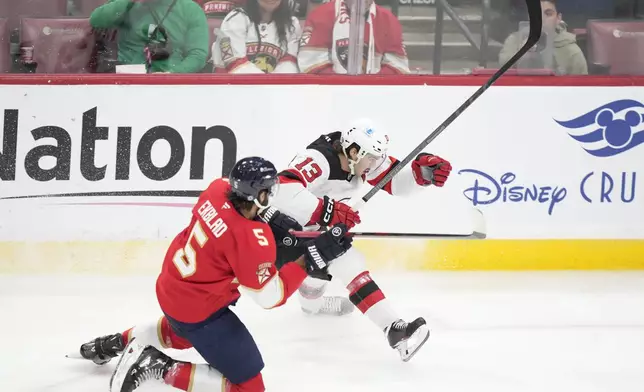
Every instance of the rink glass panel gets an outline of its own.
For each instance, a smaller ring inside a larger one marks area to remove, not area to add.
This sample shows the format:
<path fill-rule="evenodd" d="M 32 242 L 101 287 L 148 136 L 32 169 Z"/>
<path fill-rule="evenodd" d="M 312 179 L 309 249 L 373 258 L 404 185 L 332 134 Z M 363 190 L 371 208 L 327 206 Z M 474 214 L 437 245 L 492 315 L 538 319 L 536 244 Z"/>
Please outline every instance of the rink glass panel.
<path fill-rule="evenodd" d="M 471 74 L 488 74 L 497 69 L 517 51 L 527 36 L 528 17 L 524 0 L 375 0 L 379 7 L 372 19 L 347 22 L 350 31 L 348 39 L 337 29 L 328 52 L 342 64 L 340 74 L 378 73 L 374 62 L 382 64 L 382 56 L 393 56 L 397 59 L 399 53 L 390 53 L 401 34 L 410 74 L 456 75 Z M 640 75 L 644 73 L 644 0 L 556 0 L 542 2 L 544 34 L 539 44 L 509 72 L 523 75 Z M 119 40 L 113 29 L 92 29 L 89 19 L 94 9 L 102 4 L 103 0 L 51 0 L 29 1 L 0 0 L 0 73 L 41 73 L 60 74 L 113 73 L 118 61 Z M 209 74 L 213 72 L 212 48 L 224 15 L 212 13 L 212 5 L 205 6 L 207 13 L 208 44 L 205 64 L 193 73 Z M 318 0 L 295 0 L 292 5 L 306 39 L 306 25 L 315 9 L 324 4 Z M 269 56 L 255 56 L 252 60 L 267 71 L 273 70 Z M 347 8 L 368 9 L 372 0 L 347 1 Z M 369 40 L 372 32 L 378 44 L 371 49 L 368 44 L 361 47 L 356 43 Z M 377 15 L 379 10 L 383 13 L 392 13 L 393 17 L 387 18 Z M 141 72 L 135 66 L 125 72 Z M 371 20 L 375 20 L 373 30 L 368 26 Z M 173 42 L 174 47 L 185 45 Z M 376 57 L 372 62 L 369 53 Z"/>

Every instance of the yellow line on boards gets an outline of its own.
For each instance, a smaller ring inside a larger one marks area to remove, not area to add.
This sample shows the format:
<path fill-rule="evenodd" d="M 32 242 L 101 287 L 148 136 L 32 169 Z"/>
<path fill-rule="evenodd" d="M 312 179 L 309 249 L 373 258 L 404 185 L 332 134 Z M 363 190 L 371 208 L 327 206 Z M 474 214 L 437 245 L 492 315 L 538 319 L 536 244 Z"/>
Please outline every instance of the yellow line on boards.
<path fill-rule="evenodd" d="M 415 239 L 381 239 L 358 239 L 353 244 L 365 255 L 369 269 L 414 270 L 644 270 L 644 240 L 437 240 Z M 169 240 L 134 240 L 107 242 L 100 241 L 42 242 L 0 242 L 0 274 L 92 273 L 117 275 L 159 273 Z"/>
<path fill-rule="evenodd" d="M 396 245 L 390 240 L 380 241 L 371 244 L 364 242 L 355 245 L 361 249 L 371 264 L 393 268 L 398 266 L 405 269 L 418 270 L 594 270 L 612 270 L 644 269 L 644 240 L 425 240 L 417 244 L 409 240 L 401 240 Z"/>

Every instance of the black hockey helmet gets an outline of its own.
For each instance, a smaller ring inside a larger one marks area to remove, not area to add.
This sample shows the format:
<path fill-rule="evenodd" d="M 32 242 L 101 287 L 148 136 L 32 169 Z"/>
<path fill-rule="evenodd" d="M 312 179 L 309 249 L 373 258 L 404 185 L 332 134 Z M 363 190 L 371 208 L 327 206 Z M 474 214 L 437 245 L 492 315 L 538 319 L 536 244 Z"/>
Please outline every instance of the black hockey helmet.
<path fill-rule="evenodd" d="M 264 205 L 260 204 L 258 199 L 261 191 L 267 191 L 269 199 L 276 194 L 278 185 L 277 171 L 272 162 L 260 157 L 248 157 L 240 160 L 234 165 L 229 175 L 232 193 L 243 200 L 252 201 L 262 210 L 269 206 L 268 202 Z"/>

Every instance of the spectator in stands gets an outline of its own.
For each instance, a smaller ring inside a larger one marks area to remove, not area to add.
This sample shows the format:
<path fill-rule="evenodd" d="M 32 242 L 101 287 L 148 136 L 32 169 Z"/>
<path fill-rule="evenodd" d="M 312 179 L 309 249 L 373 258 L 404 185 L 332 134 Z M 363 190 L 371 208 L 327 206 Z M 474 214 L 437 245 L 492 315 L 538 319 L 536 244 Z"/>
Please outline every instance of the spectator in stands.
<path fill-rule="evenodd" d="M 115 28 L 118 32 L 118 59 L 120 64 L 146 64 L 149 72 L 182 73 L 192 73 L 201 71 L 205 67 L 209 41 L 209 34 L 205 13 L 193 0 L 109 0 L 106 4 L 93 11 L 90 17 L 90 22 L 93 28 Z"/>
<path fill-rule="evenodd" d="M 68 0 L 67 2 L 67 6 L 68 14 L 71 15 L 77 15 L 78 13 L 78 8 L 74 0 Z"/>
<path fill-rule="evenodd" d="M 297 52 L 301 30 L 298 20 L 293 15 L 288 0 L 249 0 L 244 8 L 237 8 L 227 15 L 222 24 L 216 41 L 212 49 L 215 72 L 244 73 L 298 73 L 297 60 Z"/>
<path fill-rule="evenodd" d="M 298 63 L 302 73 L 335 73 L 342 74 L 347 73 L 349 48 L 350 4 L 345 0 L 335 0 L 321 5 L 309 14 L 305 24 L 298 54 Z M 404 74 L 409 73 L 408 59 L 402 41 L 402 28 L 400 22 L 389 10 L 376 4 L 372 0 L 368 0 L 364 14 L 366 18 L 364 37 L 364 58 L 362 72 L 366 74 Z"/>
<path fill-rule="evenodd" d="M 565 23 L 562 19 L 562 14 L 557 11 L 555 0 L 541 0 L 543 27 L 543 32 L 547 34 L 554 34 L 554 70 L 557 74 L 568 75 L 573 75 L 588 74 L 587 62 L 580 48 L 577 44 L 575 35 L 567 31 L 567 27 Z M 524 43 L 525 37 L 519 32 L 515 32 L 508 37 L 505 41 L 499 56 L 500 63 L 503 64 L 509 60 L 520 48 Z"/>

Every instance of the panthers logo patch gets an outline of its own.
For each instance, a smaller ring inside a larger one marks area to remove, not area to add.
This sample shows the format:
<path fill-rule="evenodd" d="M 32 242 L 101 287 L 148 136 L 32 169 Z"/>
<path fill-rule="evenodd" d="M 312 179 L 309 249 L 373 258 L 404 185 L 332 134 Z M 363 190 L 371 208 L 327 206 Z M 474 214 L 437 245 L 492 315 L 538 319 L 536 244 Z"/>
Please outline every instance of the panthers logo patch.
<path fill-rule="evenodd" d="M 344 38 L 346 39 L 341 39 L 336 41 L 336 55 L 340 63 L 346 71 L 348 68 L 349 43 L 349 38 Z M 366 68 L 368 57 L 368 45 L 365 44 L 363 51 L 363 60 L 362 69 L 363 73 L 366 72 Z"/>
<path fill-rule="evenodd" d="M 249 43 L 247 46 L 247 53 L 249 60 L 265 73 L 269 73 L 273 72 L 279 60 L 282 56 L 283 50 L 278 46 L 271 44 L 262 43 L 261 46 L 256 43 Z"/>

